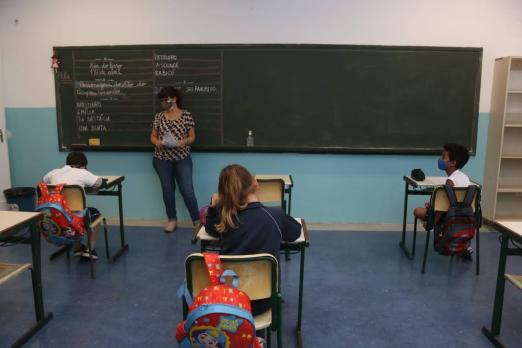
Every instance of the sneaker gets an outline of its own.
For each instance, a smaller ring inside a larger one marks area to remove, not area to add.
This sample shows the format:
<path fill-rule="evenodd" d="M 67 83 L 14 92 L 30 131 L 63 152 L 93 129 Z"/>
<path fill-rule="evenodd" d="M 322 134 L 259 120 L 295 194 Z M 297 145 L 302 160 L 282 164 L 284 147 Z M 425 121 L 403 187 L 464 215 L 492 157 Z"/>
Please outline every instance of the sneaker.
<path fill-rule="evenodd" d="M 85 258 L 89 259 L 90 257 L 89 249 L 85 248 L 85 249 L 82 254 L 82 257 Z M 92 259 L 97 261 L 98 257 L 97 253 L 95 249 L 94 248 L 92 251 Z"/>
<path fill-rule="evenodd" d="M 164 229 L 165 233 L 171 233 L 175 231 L 177 226 L 175 225 L 177 225 L 176 221 L 172 220 L 174 221 L 168 221 L 165 226 Z"/>
<path fill-rule="evenodd" d="M 73 255 L 76 256 L 82 256 L 82 255 L 87 248 L 85 245 L 81 244 L 78 244 L 73 250 Z"/>
<path fill-rule="evenodd" d="M 462 259 L 466 261 L 472 261 L 472 257 L 473 251 L 472 247 L 468 247 L 468 249 L 461 254 Z"/>

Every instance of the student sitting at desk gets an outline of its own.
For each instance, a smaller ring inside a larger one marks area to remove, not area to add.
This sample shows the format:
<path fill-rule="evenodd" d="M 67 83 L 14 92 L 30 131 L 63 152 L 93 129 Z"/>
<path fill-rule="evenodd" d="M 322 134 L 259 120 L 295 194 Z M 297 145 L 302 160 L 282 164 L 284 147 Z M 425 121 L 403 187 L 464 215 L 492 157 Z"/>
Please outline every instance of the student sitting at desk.
<path fill-rule="evenodd" d="M 469 155 L 467 148 L 458 144 L 450 143 L 448 144 L 444 144 L 442 154 L 440 159 L 438 159 L 438 168 L 441 170 L 445 170 L 448 176 L 445 184 L 452 187 L 468 187 L 471 183 L 468 176 L 461 171 L 461 170 L 468 161 Z M 427 209 L 429 208 L 429 203 L 427 202 L 424 207 L 419 207 L 414 210 L 414 216 L 423 221 L 426 220 Z"/>
<path fill-rule="evenodd" d="M 257 182 L 247 169 L 239 165 L 235 164 L 225 167 L 220 174 L 218 188 L 218 193 L 213 194 L 212 201 L 207 213 L 205 227 L 206 231 L 211 235 L 218 238 L 223 242 L 221 253 L 229 255 L 237 255 L 261 253 L 269 253 L 279 259 L 280 241 L 294 241 L 300 236 L 301 226 L 296 220 L 289 216 L 279 207 L 266 207 L 261 204 L 255 193 L 257 186 Z M 254 316 L 263 312 L 270 308 L 270 300 L 261 300 L 252 302 L 252 310 Z"/>
<path fill-rule="evenodd" d="M 438 160 L 438 168 L 441 170 L 445 170 L 448 176 L 445 184 L 451 187 L 468 187 L 471 183 L 469 177 L 461 171 L 461 170 L 468 161 L 469 157 L 469 153 L 467 148 L 461 145 L 453 143 L 443 144 L 443 149 L 441 157 Z M 424 207 L 415 208 L 414 212 L 414 216 L 422 221 L 426 221 L 426 216 L 430 203 L 426 202 Z M 438 211 L 435 215 L 435 225 L 439 222 L 443 214 Z M 462 254 L 465 259 L 470 259 L 472 250 L 470 246 L 467 253 Z"/>
<path fill-rule="evenodd" d="M 66 161 L 66 165 L 62 168 L 55 169 L 46 174 L 43 178 L 43 180 L 46 184 L 55 185 L 59 184 L 72 185 L 78 185 L 84 188 L 89 188 L 93 190 L 96 190 L 102 187 L 103 182 L 102 178 L 93 174 L 87 170 L 88 161 L 84 153 L 80 151 L 73 151 L 68 154 Z M 74 255 L 89 258 L 89 249 L 84 245 L 80 245 L 74 249 Z M 93 248 L 92 253 L 93 259 L 97 259 L 98 257 L 94 246 L 97 230 L 96 230 L 91 233 L 91 247 Z M 88 207 L 92 221 L 94 220 L 101 214 L 96 208 Z"/>

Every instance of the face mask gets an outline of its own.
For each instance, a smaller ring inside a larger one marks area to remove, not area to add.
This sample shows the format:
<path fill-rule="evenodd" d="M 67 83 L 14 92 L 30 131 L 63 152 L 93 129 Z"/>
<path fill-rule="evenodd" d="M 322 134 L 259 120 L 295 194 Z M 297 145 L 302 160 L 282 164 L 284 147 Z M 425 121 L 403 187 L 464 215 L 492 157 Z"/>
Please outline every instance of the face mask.
<path fill-rule="evenodd" d="M 169 110 L 172 110 L 174 105 L 174 100 L 170 98 L 167 100 L 167 104 L 169 108 Z"/>
<path fill-rule="evenodd" d="M 446 162 L 442 159 L 438 159 L 438 169 L 442 170 L 446 170 Z"/>

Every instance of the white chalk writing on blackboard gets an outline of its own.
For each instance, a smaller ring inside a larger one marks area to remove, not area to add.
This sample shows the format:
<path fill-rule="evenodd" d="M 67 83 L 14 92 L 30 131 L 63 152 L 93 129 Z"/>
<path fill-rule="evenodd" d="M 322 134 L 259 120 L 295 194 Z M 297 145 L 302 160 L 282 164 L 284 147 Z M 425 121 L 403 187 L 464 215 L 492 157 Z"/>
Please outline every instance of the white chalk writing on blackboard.
<path fill-rule="evenodd" d="M 92 76 L 109 76 L 122 75 L 122 70 L 123 64 L 117 63 L 110 60 L 100 62 L 97 60 L 89 63 L 89 71 Z"/>

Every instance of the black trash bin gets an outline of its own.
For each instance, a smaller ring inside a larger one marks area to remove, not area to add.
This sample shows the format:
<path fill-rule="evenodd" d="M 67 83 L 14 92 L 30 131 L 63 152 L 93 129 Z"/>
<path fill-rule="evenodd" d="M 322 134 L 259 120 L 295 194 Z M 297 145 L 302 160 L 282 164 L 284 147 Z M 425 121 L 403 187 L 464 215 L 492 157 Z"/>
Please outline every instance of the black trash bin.
<path fill-rule="evenodd" d="M 32 187 L 15 187 L 4 190 L 3 193 L 8 204 L 15 204 L 18 206 L 18 210 L 30 212 L 35 210 L 36 206 L 36 189 Z"/>

